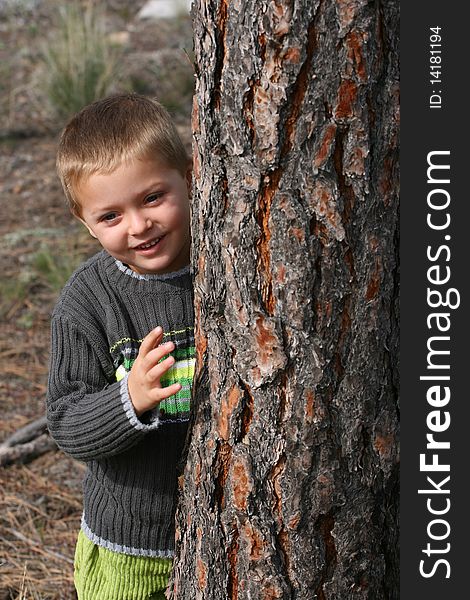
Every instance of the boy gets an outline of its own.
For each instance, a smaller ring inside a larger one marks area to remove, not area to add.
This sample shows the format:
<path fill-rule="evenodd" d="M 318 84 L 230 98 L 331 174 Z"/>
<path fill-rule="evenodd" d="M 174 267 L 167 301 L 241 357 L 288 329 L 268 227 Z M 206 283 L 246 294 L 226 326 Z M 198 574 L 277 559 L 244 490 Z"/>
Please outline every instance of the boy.
<path fill-rule="evenodd" d="M 118 95 L 94 103 L 80 111 L 63 130 L 58 149 L 57 168 L 71 211 L 100 243 L 104 249 L 80 267 L 65 286 L 51 317 L 52 346 L 47 401 L 48 426 L 59 447 L 75 458 L 88 464 L 84 484 L 84 511 L 76 549 L 74 578 L 79 600 L 125 600 L 164 597 L 174 553 L 174 517 L 177 475 L 176 468 L 185 439 L 194 366 L 194 320 L 190 256 L 189 198 L 191 179 L 190 161 L 168 113 L 157 102 L 138 95 Z"/>

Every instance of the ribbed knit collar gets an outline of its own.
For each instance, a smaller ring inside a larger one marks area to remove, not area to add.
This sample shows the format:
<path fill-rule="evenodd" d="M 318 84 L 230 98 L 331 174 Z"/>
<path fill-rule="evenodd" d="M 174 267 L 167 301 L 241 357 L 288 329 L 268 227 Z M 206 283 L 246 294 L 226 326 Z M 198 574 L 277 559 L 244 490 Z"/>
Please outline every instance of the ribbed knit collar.
<path fill-rule="evenodd" d="M 132 277 L 136 278 L 140 280 L 163 280 L 172 279 L 189 273 L 189 265 L 187 265 L 180 270 L 168 273 L 160 274 L 140 274 L 134 271 L 126 265 L 119 260 L 115 259 L 116 264 L 119 270 L 128 275 Z"/>
<path fill-rule="evenodd" d="M 138 274 L 120 261 L 116 259 L 103 250 L 100 257 L 102 259 L 104 268 L 109 280 L 122 289 L 132 292 L 147 292 L 166 291 L 189 290 L 192 286 L 190 264 L 177 271 L 163 274 Z"/>

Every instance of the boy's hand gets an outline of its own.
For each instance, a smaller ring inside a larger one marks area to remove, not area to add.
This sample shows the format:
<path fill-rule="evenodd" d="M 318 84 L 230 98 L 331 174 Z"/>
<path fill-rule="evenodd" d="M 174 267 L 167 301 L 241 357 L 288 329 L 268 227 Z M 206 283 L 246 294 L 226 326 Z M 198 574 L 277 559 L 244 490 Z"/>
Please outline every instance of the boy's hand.
<path fill-rule="evenodd" d="M 143 413 L 156 407 L 161 401 L 178 392 L 182 386 L 178 382 L 167 387 L 161 387 L 160 378 L 176 361 L 171 355 L 159 364 L 158 361 L 175 348 L 174 342 L 169 342 L 157 347 L 163 338 L 163 331 L 161 327 L 157 327 L 145 337 L 140 347 L 138 355 L 132 367 L 128 377 L 128 391 L 137 416 L 140 417 Z"/>

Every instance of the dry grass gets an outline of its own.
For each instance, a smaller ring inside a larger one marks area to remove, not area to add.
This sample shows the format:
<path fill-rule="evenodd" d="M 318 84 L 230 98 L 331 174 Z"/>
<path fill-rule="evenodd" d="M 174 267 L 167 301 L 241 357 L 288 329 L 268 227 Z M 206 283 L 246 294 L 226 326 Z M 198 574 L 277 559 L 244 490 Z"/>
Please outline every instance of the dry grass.
<path fill-rule="evenodd" d="M 35 461 L 34 468 L 26 466 L 15 466 L 0 471 L 0 581 L 0 600 L 14 599 L 55 600 L 76 598 L 73 586 L 73 551 L 80 520 L 81 504 L 78 488 L 83 469 L 81 465 L 56 453 L 50 453 Z"/>

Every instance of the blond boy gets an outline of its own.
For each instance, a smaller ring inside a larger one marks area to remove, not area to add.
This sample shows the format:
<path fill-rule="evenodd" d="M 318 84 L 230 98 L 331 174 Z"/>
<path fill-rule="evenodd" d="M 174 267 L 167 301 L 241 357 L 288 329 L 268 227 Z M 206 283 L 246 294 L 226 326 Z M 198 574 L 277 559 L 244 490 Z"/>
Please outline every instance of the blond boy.
<path fill-rule="evenodd" d="M 88 465 L 84 483 L 84 509 L 75 558 L 75 582 L 79 600 L 125 600 L 164 597 L 174 553 L 174 516 L 178 462 L 186 434 L 194 364 L 194 320 L 190 255 L 189 200 L 191 177 L 190 161 L 167 112 L 156 101 L 132 94 L 109 97 L 84 108 L 65 127 L 58 147 L 57 168 L 71 211 L 100 243 L 103 250 L 83 264 L 66 284 L 53 313 L 51 355 L 47 400 L 48 425 L 55 440 L 65 452 Z"/>

